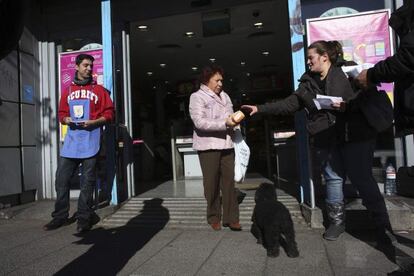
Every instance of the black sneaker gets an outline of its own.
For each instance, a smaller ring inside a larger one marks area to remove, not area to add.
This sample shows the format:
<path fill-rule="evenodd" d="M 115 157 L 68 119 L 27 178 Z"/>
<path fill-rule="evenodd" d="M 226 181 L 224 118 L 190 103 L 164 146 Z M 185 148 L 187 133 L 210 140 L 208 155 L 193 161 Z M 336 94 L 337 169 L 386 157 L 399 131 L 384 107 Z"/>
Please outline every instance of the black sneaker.
<path fill-rule="evenodd" d="M 43 228 L 45 231 L 54 230 L 66 224 L 67 220 L 68 219 L 57 219 L 55 218 L 50 221 L 50 222 L 43 226 Z"/>
<path fill-rule="evenodd" d="M 90 230 L 92 226 L 89 220 L 82 219 L 78 219 L 77 228 L 77 232 L 80 233 L 86 232 Z"/>

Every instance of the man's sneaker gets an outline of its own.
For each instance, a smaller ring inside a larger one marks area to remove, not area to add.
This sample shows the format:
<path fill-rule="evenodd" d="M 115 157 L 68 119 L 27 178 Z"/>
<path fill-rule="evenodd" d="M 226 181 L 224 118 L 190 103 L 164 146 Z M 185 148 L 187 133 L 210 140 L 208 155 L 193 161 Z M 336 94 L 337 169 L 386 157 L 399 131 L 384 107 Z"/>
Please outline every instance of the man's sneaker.
<path fill-rule="evenodd" d="M 326 240 L 333 241 L 337 240 L 342 233 L 344 233 L 345 229 L 345 227 L 343 224 L 339 225 L 331 224 L 328 228 L 323 235 L 323 238 Z"/>
<path fill-rule="evenodd" d="M 78 233 L 82 233 L 90 230 L 92 226 L 89 220 L 83 219 L 79 218 L 81 219 L 78 219 L 77 227 L 77 231 Z"/>
<path fill-rule="evenodd" d="M 43 228 L 45 231 L 54 230 L 66 224 L 67 220 L 68 219 L 58 219 L 54 218 L 48 223 L 43 226 Z"/>

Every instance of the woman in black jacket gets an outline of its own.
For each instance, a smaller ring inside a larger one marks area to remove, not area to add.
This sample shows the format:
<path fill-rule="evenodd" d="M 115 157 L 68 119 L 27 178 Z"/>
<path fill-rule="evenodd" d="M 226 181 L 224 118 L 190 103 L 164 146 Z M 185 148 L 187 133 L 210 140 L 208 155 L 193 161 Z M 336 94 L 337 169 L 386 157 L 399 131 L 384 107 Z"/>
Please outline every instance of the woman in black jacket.
<path fill-rule="evenodd" d="M 384 201 L 377 184 L 372 174 L 373 153 L 375 144 L 376 132 L 368 123 L 358 107 L 359 100 L 349 81 L 338 64 L 338 57 L 342 60 L 342 48 L 338 41 L 317 41 L 308 46 L 307 61 L 309 72 L 304 73 L 300 80 L 299 88 L 291 95 L 283 100 L 258 106 L 244 105 L 240 107 L 252 115 L 259 112 L 281 115 L 291 114 L 303 108 L 307 111 L 308 122 L 307 127 L 312 138 L 313 144 L 321 160 L 321 166 L 327 189 L 326 202 L 327 212 L 330 224 L 323 236 L 328 240 L 336 240 L 345 230 L 345 214 L 343 196 L 343 183 L 347 176 L 358 190 L 364 204 L 370 212 L 376 223 L 379 241 L 395 242 Z M 317 95 L 324 95 L 342 97 L 343 101 L 332 105 L 332 109 L 318 109 L 314 101 Z"/>

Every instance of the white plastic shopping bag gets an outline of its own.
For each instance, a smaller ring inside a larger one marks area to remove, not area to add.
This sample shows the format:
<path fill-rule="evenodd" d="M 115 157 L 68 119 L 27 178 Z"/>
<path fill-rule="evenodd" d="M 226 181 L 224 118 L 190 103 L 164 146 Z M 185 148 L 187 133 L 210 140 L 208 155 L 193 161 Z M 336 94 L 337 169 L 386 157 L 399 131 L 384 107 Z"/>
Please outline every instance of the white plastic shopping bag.
<path fill-rule="evenodd" d="M 248 146 L 244 140 L 240 129 L 235 129 L 235 132 L 233 138 L 234 147 L 235 155 L 235 163 L 234 180 L 237 182 L 241 182 L 244 180 L 247 169 L 248 164 L 250 155 L 250 150 Z"/>

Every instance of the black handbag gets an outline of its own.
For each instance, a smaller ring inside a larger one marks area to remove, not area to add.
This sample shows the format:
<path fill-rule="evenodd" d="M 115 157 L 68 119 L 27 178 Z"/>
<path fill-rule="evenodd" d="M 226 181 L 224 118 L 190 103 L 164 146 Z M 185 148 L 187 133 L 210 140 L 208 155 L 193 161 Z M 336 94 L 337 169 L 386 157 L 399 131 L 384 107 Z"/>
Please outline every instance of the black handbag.
<path fill-rule="evenodd" d="M 394 113 L 392 104 L 386 92 L 382 90 L 378 91 L 376 88 L 371 88 L 365 91 L 360 91 L 358 97 L 360 101 L 359 107 L 364 116 L 367 120 L 369 125 L 373 127 L 377 132 L 382 132 L 386 130 L 392 126 L 394 118 Z"/>
<path fill-rule="evenodd" d="M 398 170 L 396 177 L 396 184 L 397 194 L 402 196 L 413 197 L 414 197 L 414 166 L 410 166 L 412 167 L 400 167 Z"/>

